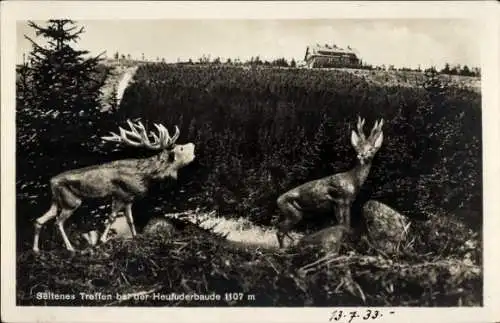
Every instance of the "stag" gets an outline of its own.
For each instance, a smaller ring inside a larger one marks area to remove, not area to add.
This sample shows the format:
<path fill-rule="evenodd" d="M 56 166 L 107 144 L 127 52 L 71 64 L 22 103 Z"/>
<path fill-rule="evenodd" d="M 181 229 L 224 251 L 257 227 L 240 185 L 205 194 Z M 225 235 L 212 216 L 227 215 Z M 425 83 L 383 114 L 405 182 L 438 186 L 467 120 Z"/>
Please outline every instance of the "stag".
<path fill-rule="evenodd" d="M 383 118 L 375 123 L 368 138 L 366 138 L 363 129 L 365 121 L 358 117 L 357 132 L 353 130 L 351 136 L 351 142 L 353 147 L 357 153 L 357 162 L 355 166 L 348 171 L 336 174 L 308 182 L 292 189 L 281 195 L 277 200 L 277 204 L 281 214 L 281 219 L 277 226 L 278 228 L 277 237 L 280 248 L 283 248 L 283 240 L 285 236 L 293 240 L 288 233 L 303 217 L 306 214 L 322 212 L 334 212 L 339 224 L 344 225 L 350 230 L 350 209 L 352 204 L 369 174 L 373 158 L 382 145 L 383 139 L 383 134 L 382 130 L 383 122 Z"/>
<path fill-rule="evenodd" d="M 108 198 L 112 200 L 111 212 L 105 222 L 105 228 L 100 239 L 101 243 L 105 242 L 110 229 L 119 212 L 123 211 L 134 238 L 136 234 L 132 213 L 132 205 L 135 200 L 146 195 L 152 180 L 160 180 L 168 178 L 177 179 L 179 169 L 191 163 L 195 157 L 195 145 L 191 143 L 180 145 L 175 144 L 180 134 L 177 125 L 173 137 L 162 124 L 154 124 L 159 134 L 150 131 L 149 135 L 141 122 L 134 123 L 127 119 L 130 131 L 119 127 L 120 134 L 111 132 L 111 136 L 101 137 L 106 142 L 114 142 L 134 147 L 141 147 L 160 152 L 152 157 L 140 159 L 125 159 L 64 172 L 50 179 L 50 185 L 52 196 L 51 206 L 45 214 L 35 220 L 34 228 L 35 228 L 33 249 L 34 253 L 39 253 L 39 238 L 41 229 L 46 222 L 54 218 L 67 250 L 73 253 L 75 251 L 66 234 L 64 227 L 65 222 L 81 204 L 84 199 Z"/>

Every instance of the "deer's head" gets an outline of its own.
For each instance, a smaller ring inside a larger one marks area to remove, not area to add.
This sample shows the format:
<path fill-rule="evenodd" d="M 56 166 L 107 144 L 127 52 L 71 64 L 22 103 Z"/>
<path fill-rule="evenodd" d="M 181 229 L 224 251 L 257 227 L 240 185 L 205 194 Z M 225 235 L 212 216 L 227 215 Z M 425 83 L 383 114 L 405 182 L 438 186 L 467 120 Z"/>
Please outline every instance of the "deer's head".
<path fill-rule="evenodd" d="M 158 156 L 159 160 L 170 172 L 175 178 L 177 170 L 191 163 L 195 158 L 195 145 L 191 143 L 181 145 L 177 145 L 176 142 L 181 132 L 176 125 L 174 135 L 170 136 L 169 131 L 161 124 L 154 124 L 158 132 L 157 134 L 151 131 L 148 134 L 144 126 L 141 122 L 134 123 L 127 119 L 130 130 L 126 130 L 119 126 L 120 134 L 111 132 L 111 136 L 101 137 L 105 141 L 117 142 L 134 147 L 144 147 L 153 150 L 161 151 Z"/>
<path fill-rule="evenodd" d="M 383 136 L 382 127 L 385 120 L 376 121 L 372 129 L 368 138 L 366 138 L 364 133 L 363 128 L 365 121 L 358 116 L 357 129 L 357 133 L 353 129 L 351 136 L 351 142 L 353 147 L 357 153 L 357 157 L 362 165 L 367 163 L 371 161 L 381 146 L 383 141 Z"/>

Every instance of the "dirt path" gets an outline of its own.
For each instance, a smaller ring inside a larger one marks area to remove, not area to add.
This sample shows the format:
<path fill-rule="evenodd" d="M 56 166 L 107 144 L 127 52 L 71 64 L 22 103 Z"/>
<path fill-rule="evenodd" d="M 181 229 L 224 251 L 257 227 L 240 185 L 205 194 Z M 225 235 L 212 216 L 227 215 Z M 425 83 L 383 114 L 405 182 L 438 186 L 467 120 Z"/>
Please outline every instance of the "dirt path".
<path fill-rule="evenodd" d="M 196 225 L 204 229 L 209 229 L 214 233 L 226 236 L 226 240 L 236 248 L 249 249 L 277 250 L 279 247 L 276 235 L 276 229 L 271 227 L 264 227 L 258 226 L 243 218 L 233 219 L 228 219 L 218 216 L 213 212 L 206 213 L 204 212 L 189 211 L 189 212 L 165 214 L 165 219 L 181 219 Z M 111 228 L 115 232 L 114 237 L 119 238 L 127 239 L 132 237 L 132 236 L 124 215 L 116 219 Z M 295 240 L 294 242 L 299 241 L 304 235 L 292 231 L 291 235 Z"/>
<path fill-rule="evenodd" d="M 129 85 L 133 78 L 139 66 L 118 66 L 120 65 L 114 67 L 114 69 L 111 74 L 106 81 L 102 89 L 101 101 L 103 109 L 101 110 L 106 111 L 111 108 L 111 104 L 113 97 L 113 92 L 116 88 L 116 97 L 118 105 L 119 106 L 124 94 L 125 90 Z"/>
<path fill-rule="evenodd" d="M 127 68 L 124 72 L 119 81 L 117 85 L 117 97 L 118 105 L 120 104 L 124 94 L 125 90 L 129 84 L 133 79 L 133 77 L 135 74 L 138 68 L 138 66 L 134 66 L 136 67 Z"/>
<path fill-rule="evenodd" d="M 270 249 L 278 249 L 279 247 L 276 235 L 276 229 L 273 227 L 268 227 L 258 226 L 249 221 L 248 219 L 242 218 L 229 219 L 218 216 L 213 212 L 208 213 L 192 211 L 181 214 L 166 214 L 165 218 L 181 218 L 197 225 L 205 229 L 209 229 L 218 234 L 225 235 L 227 240 L 236 246 L 244 247 Z M 299 241 L 304 235 L 291 231 L 290 235 L 294 238 L 295 242 Z"/>

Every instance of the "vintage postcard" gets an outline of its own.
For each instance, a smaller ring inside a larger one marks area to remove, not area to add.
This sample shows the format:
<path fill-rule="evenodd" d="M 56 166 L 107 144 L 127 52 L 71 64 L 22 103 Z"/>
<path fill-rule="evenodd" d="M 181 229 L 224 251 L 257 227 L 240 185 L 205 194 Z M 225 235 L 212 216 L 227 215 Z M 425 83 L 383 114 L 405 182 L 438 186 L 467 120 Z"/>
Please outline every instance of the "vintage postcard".
<path fill-rule="evenodd" d="M 496 2 L 357 3 L 315 2 L 48 2 L 8 1 L 2 3 L 1 137 L 2 157 L 2 319 L 8 322 L 261 322 L 395 322 L 406 321 L 451 322 L 491 322 L 500 319 L 498 290 L 500 209 L 495 201 L 499 186 L 499 11 Z"/>

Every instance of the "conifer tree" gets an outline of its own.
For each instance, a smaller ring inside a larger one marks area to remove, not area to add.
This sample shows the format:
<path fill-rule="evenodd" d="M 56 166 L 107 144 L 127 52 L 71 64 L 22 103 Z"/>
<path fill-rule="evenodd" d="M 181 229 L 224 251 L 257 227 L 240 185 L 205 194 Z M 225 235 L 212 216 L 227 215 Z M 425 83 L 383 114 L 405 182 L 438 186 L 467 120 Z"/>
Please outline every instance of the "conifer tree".
<path fill-rule="evenodd" d="M 76 49 L 75 46 L 84 32 L 84 28 L 77 26 L 73 20 L 49 20 L 43 25 L 28 20 L 29 26 L 33 28 L 38 39 L 32 39 L 25 35 L 32 45 L 27 64 L 29 85 L 27 93 L 18 92 L 18 116 L 17 121 L 21 126 L 19 132 L 19 138 L 31 138 L 37 132 L 33 145 L 42 145 L 47 149 L 54 147 L 68 151 L 73 149 L 79 153 L 86 150 L 92 152 L 99 143 L 96 134 L 101 129 L 106 129 L 115 117 L 111 112 L 105 113 L 101 112 L 102 104 L 101 90 L 112 69 L 101 63 L 103 53 L 97 56 L 91 56 L 87 50 Z M 32 149 L 24 145 L 21 149 Z"/>
<path fill-rule="evenodd" d="M 32 95 L 38 99 L 33 102 L 32 108 L 37 108 L 43 111 L 54 110 L 63 113 L 93 114 L 99 107 L 98 98 L 105 79 L 98 69 L 102 54 L 96 57 L 86 57 L 90 52 L 86 50 L 77 50 L 72 47 L 72 43 L 76 43 L 84 31 L 84 27 L 78 28 L 73 20 L 62 19 L 64 20 L 49 20 L 45 27 L 29 21 L 29 26 L 35 29 L 35 36 L 45 38 L 47 46 L 42 46 L 30 38 L 25 36 L 32 44 L 31 61 L 30 71 L 32 76 Z"/>
<path fill-rule="evenodd" d="M 23 54 L 23 63 L 17 66 L 16 67 L 16 93 L 17 91 L 16 98 L 17 104 L 19 109 L 29 105 L 33 101 L 31 95 L 31 75 L 28 62 L 27 63 L 25 54 Z"/>
<path fill-rule="evenodd" d="M 112 88 L 109 99 L 109 107 L 111 110 L 112 111 L 117 111 L 119 106 L 118 97 L 117 87 L 116 85 L 112 87 Z"/>

